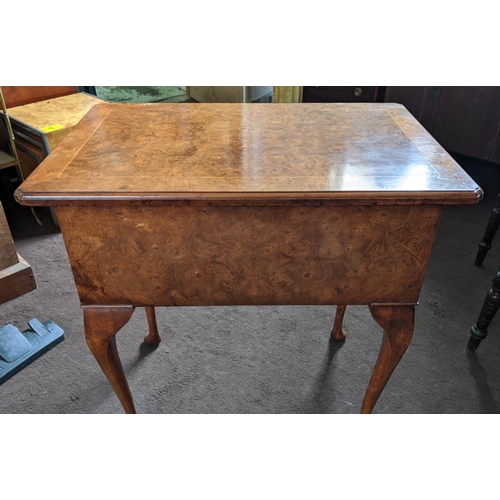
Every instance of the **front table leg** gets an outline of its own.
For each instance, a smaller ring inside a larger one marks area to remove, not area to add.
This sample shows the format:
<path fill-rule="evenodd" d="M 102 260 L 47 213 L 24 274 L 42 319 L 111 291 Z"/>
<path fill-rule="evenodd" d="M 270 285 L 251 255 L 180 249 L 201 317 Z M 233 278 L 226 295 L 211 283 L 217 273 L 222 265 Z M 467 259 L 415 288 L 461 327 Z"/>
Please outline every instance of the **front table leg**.
<path fill-rule="evenodd" d="M 384 329 L 384 334 L 378 358 L 370 380 L 362 406 L 361 413 L 371 413 L 382 391 L 407 348 L 412 338 L 414 326 L 414 305 L 405 305 L 371 304 L 370 311 L 374 320 Z"/>
<path fill-rule="evenodd" d="M 118 307 L 96 306 L 92 307 L 84 307 L 84 325 L 87 344 L 92 353 L 109 381 L 120 401 L 126 413 L 136 413 L 135 406 L 133 400 L 117 350 L 115 335 L 128 321 L 132 315 L 134 310 L 134 306 Z"/>

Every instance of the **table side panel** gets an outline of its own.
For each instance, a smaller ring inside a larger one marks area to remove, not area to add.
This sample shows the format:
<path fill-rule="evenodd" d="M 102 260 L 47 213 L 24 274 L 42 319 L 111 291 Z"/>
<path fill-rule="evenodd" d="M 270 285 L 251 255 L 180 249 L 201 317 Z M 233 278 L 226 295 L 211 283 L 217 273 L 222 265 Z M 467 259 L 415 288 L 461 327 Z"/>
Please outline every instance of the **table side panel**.
<path fill-rule="evenodd" d="M 82 305 L 189 306 L 241 305 L 313 305 L 391 303 L 417 303 L 442 208 L 441 205 L 419 206 L 188 206 L 60 206 L 56 210 Z"/>

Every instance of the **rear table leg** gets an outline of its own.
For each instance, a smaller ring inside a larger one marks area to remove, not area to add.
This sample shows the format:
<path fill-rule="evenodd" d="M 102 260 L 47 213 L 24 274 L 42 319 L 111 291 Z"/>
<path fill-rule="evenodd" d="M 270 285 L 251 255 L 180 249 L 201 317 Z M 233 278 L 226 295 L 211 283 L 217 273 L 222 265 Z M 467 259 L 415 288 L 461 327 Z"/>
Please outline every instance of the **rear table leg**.
<path fill-rule="evenodd" d="M 335 341 L 341 341 L 345 340 L 346 336 L 346 332 L 342 329 L 344 314 L 345 316 L 346 306 L 344 305 L 338 305 L 336 309 L 336 313 L 334 325 L 331 334 Z"/>
<path fill-rule="evenodd" d="M 149 329 L 149 333 L 144 339 L 144 344 L 152 346 L 158 346 L 162 339 L 159 333 L 157 324 L 155 311 L 155 307 L 150 306 L 145 308 L 148 322 Z"/>

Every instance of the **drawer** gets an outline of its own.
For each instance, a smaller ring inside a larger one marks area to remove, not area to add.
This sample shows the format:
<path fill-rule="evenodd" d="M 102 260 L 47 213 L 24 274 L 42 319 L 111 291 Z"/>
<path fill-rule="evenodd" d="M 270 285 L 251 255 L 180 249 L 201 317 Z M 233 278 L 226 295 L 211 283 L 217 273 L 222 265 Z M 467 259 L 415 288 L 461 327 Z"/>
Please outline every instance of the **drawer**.
<path fill-rule="evenodd" d="M 303 102 L 380 102 L 383 100 L 382 91 L 383 87 L 369 86 L 336 87 L 334 86 L 303 86 Z"/>

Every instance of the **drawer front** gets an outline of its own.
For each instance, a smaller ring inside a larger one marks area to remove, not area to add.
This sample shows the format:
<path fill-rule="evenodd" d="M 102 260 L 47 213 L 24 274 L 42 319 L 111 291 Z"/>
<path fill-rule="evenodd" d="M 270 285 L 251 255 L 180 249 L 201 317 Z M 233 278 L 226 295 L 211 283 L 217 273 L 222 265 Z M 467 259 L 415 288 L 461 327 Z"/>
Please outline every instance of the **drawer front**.
<path fill-rule="evenodd" d="M 342 87 L 328 86 L 303 86 L 303 102 L 377 102 L 381 101 L 381 87 L 369 86 L 351 86 Z"/>

